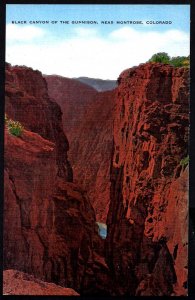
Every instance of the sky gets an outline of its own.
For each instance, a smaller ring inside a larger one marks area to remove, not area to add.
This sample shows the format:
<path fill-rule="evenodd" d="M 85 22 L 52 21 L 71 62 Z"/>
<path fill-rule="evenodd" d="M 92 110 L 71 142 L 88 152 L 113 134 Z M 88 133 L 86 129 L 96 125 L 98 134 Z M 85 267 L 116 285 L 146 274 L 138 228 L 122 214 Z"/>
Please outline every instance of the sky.
<path fill-rule="evenodd" d="M 11 4 L 6 6 L 6 61 L 14 65 L 25 65 L 39 70 L 45 74 L 55 74 L 70 78 L 84 76 L 95 78 L 110 79 L 117 79 L 121 72 L 126 69 L 140 64 L 146 62 L 154 54 L 160 52 L 166 52 L 171 56 L 188 56 L 190 45 L 190 5 L 90 5 L 26 5 Z M 172 24 L 147 24 L 146 21 L 170 21 Z M 124 21 L 142 21 L 142 24 L 124 24 Z M 78 24 L 79 21 L 89 21 L 91 24 Z M 113 23 L 103 24 L 102 21 L 113 22 Z"/>

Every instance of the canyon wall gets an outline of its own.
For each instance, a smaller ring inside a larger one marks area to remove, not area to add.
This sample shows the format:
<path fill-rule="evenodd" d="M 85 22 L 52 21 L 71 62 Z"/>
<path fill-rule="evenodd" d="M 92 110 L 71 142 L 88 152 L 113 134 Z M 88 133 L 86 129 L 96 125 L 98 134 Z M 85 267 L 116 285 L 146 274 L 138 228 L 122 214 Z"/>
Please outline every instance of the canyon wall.
<path fill-rule="evenodd" d="M 43 137 L 55 143 L 56 147 L 55 154 L 58 167 L 58 175 L 64 178 L 68 181 L 72 181 L 72 169 L 67 157 L 67 152 L 69 149 L 69 143 L 64 133 L 61 119 L 62 117 L 62 113 L 59 106 L 49 98 L 47 88 L 46 82 L 39 71 L 35 71 L 29 68 L 17 66 L 12 67 L 8 64 L 6 65 L 5 102 L 5 110 L 9 117 L 22 123 L 26 129 L 37 133 Z"/>
<path fill-rule="evenodd" d="M 52 75 L 48 76 L 44 76 L 47 83 L 49 96 L 60 106 L 63 113 L 62 120 L 64 129 L 70 143 L 74 140 L 74 134 L 77 129 L 80 125 L 81 121 L 85 116 L 86 112 L 88 111 L 96 93 L 97 93 L 95 89 L 83 83 L 73 79 L 63 77 L 61 76 Z"/>
<path fill-rule="evenodd" d="M 168 65 L 147 63 L 124 71 L 118 79 L 117 104 L 114 125 L 114 149 L 111 173 L 111 201 L 107 220 L 108 232 L 106 244 L 107 262 L 115 281 L 116 293 L 123 295 L 153 296 L 182 295 L 187 295 L 187 281 L 188 207 L 188 171 L 187 166 L 189 119 L 189 70 L 184 68 L 174 68 Z"/>
<path fill-rule="evenodd" d="M 70 146 L 70 158 L 74 174 L 74 181 L 81 185 L 83 189 L 87 191 L 90 200 L 95 211 L 97 221 L 104 223 L 106 223 L 106 220 L 109 206 L 110 194 L 110 167 L 112 155 L 113 143 L 113 123 L 115 99 L 115 91 L 99 92 L 94 99 L 94 100 L 74 135 L 74 139 Z"/>
<path fill-rule="evenodd" d="M 51 101 L 48 95 L 46 83 L 40 72 L 24 67 L 13 67 L 6 65 L 6 111 L 7 117 L 21 122 L 24 128 L 21 136 L 17 137 L 10 134 L 6 125 L 5 128 L 5 172 L 4 191 L 5 195 L 4 206 L 4 269 L 13 269 L 28 273 L 42 280 L 55 283 L 65 287 L 72 288 L 82 293 L 101 292 L 102 286 L 102 275 L 107 277 L 108 269 L 102 256 L 103 241 L 98 235 L 98 228 L 96 224 L 95 213 L 85 192 L 72 182 L 72 170 L 67 157 L 67 152 L 69 147 L 67 139 L 62 128 L 61 111 L 57 104 Z"/>
<path fill-rule="evenodd" d="M 74 181 L 80 185 L 83 189 L 87 191 L 89 197 L 95 211 L 97 221 L 105 223 L 109 206 L 110 192 L 110 166 L 113 144 L 113 125 L 115 98 L 115 90 L 104 92 L 98 92 L 87 85 L 76 80 L 65 78 L 58 76 L 45 76 L 48 86 L 49 96 L 60 105 L 63 113 L 63 124 L 66 135 L 67 134 L 70 146 L 69 157 L 74 175 Z"/>

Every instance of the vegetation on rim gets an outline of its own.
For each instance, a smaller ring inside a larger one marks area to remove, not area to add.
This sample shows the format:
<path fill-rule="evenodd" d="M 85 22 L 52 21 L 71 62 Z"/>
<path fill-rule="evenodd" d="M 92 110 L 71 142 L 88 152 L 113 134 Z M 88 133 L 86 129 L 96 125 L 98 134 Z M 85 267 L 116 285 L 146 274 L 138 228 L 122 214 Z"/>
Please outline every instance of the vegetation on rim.
<path fill-rule="evenodd" d="M 21 136 L 23 129 L 24 129 L 20 122 L 12 120 L 13 119 L 8 119 L 7 115 L 5 113 L 5 123 L 7 127 L 9 133 L 13 135 L 18 137 Z"/>
<path fill-rule="evenodd" d="M 170 57 L 167 53 L 163 52 L 161 52 L 154 54 L 149 60 L 149 62 L 158 63 L 170 64 L 171 65 L 175 67 L 187 67 L 187 69 L 190 65 L 190 56 L 184 56 Z"/>

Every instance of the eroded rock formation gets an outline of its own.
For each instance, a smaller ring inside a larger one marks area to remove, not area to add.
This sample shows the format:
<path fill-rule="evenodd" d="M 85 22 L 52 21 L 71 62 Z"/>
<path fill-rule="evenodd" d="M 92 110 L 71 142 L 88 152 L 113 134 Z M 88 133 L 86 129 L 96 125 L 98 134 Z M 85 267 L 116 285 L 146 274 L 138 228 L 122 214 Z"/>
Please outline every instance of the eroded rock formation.
<path fill-rule="evenodd" d="M 109 207 L 110 197 L 110 167 L 112 155 L 113 143 L 113 124 L 115 100 L 115 91 L 97 93 L 95 98 L 84 118 L 77 129 L 74 134 L 74 140 L 72 140 L 70 148 L 70 158 L 73 170 L 75 182 L 79 183 L 87 193 L 95 211 L 97 221 L 106 223 L 106 220 Z"/>
<path fill-rule="evenodd" d="M 47 88 L 46 82 L 42 76 L 41 72 L 32 70 L 31 68 L 22 67 L 18 66 L 12 67 L 8 64 L 6 66 L 6 82 L 5 105 L 5 110 L 9 117 L 22 123 L 22 124 L 26 129 L 37 133 L 46 139 L 50 140 L 56 144 L 56 157 L 58 168 L 58 175 L 64 178 L 68 181 L 72 181 L 72 169 L 67 158 L 67 152 L 69 148 L 69 143 L 63 131 L 63 127 L 61 121 L 62 113 L 58 105 L 49 98 Z"/>
<path fill-rule="evenodd" d="M 187 295 L 187 208 L 188 174 L 186 167 L 181 162 L 188 156 L 188 146 L 189 74 L 188 70 L 183 68 L 174 68 L 168 65 L 154 64 L 145 64 L 125 71 L 120 75 L 117 100 L 117 106 L 114 124 L 114 150 L 111 175 L 111 200 L 107 223 L 108 227 L 107 248 L 107 262 L 115 278 L 118 294 L 123 295 L 161 296 L 170 295 Z"/>

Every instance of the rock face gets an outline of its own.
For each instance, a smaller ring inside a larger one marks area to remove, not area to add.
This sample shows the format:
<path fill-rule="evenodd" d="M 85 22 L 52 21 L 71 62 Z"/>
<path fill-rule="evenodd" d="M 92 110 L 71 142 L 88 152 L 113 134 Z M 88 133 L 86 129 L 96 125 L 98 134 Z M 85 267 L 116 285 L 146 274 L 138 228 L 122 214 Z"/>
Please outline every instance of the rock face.
<path fill-rule="evenodd" d="M 85 84 L 81 83 L 76 80 L 65 78 L 58 76 L 46 76 L 50 98 L 51 97 L 60 105 L 63 112 L 63 121 L 64 129 L 67 134 L 70 146 L 69 156 L 74 175 L 74 181 L 80 185 L 87 192 L 96 214 L 97 221 L 105 223 L 106 221 L 110 197 L 110 166 L 113 144 L 113 123 L 115 99 L 115 91 L 103 92 L 99 93 Z"/>
<path fill-rule="evenodd" d="M 5 193 L 4 210 L 4 269 L 14 269 L 28 273 L 42 280 L 51 282 L 86 293 L 89 289 L 88 284 L 92 277 L 94 282 L 92 290 L 98 293 L 98 272 L 103 268 L 103 275 L 107 270 L 106 263 L 95 261 L 95 257 L 99 255 L 101 259 L 103 241 L 98 235 L 98 227 L 96 223 L 94 211 L 86 194 L 72 180 L 72 171 L 67 158 L 68 142 L 62 130 L 61 112 L 57 104 L 52 102 L 48 96 L 45 81 L 39 72 L 23 67 L 12 67 L 8 64 L 6 75 L 6 112 L 8 117 L 21 122 L 25 129 L 20 137 L 13 136 L 5 128 L 5 180 L 4 189 Z"/>
<path fill-rule="evenodd" d="M 5 195 L 4 218 L 4 269 L 12 268 L 29 273 L 40 279 L 52 282 L 68 287 L 73 287 L 78 290 L 81 283 L 80 279 L 84 274 L 88 260 L 92 260 L 92 238 L 96 234 L 95 219 L 95 215 L 87 197 L 74 183 L 67 182 L 62 178 L 56 177 L 57 173 L 57 169 L 54 152 L 55 145 L 49 141 L 45 140 L 35 133 L 24 131 L 21 138 L 17 138 L 5 133 Z"/>
<path fill-rule="evenodd" d="M 97 221 L 106 223 L 106 221 L 110 199 L 110 167 L 113 145 L 113 123 L 115 99 L 115 91 L 106 92 L 98 93 L 94 98 L 94 102 L 92 103 L 88 112 L 78 128 L 74 134 L 74 138 L 70 146 L 70 159 L 73 170 L 75 182 L 81 185 L 83 189 L 87 191 L 90 200 L 95 211 Z"/>
<path fill-rule="evenodd" d="M 116 281 L 115 285 L 118 295 L 158 296 L 177 295 L 187 295 L 187 289 L 187 213 L 188 173 L 186 164 L 182 163 L 187 156 L 188 150 L 189 73 L 187 69 L 181 68 L 174 68 L 168 65 L 154 64 L 145 64 L 125 71 L 120 75 L 117 99 L 117 105 L 114 126 L 114 149 L 111 174 L 111 200 L 107 222 L 108 227 L 107 248 L 107 262 Z"/>
<path fill-rule="evenodd" d="M 47 283 L 37 279 L 32 276 L 32 275 L 14 270 L 7 270 L 3 272 L 3 294 L 6 295 L 33 295 L 37 296 L 50 295 L 55 295 L 74 296 L 78 296 L 80 295 L 73 290 L 74 289 L 64 288 L 62 287 L 51 283 Z"/>
<path fill-rule="evenodd" d="M 85 118 L 85 114 L 89 109 L 90 106 L 93 101 L 93 98 L 97 93 L 95 89 L 87 85 L 73 79 L 66 78 L 59 76 L 52 75 L 50 76 L 45 76 L 46 81 L 48 86 L 48 92 L 50 97 L 60 106 L 63 113 L 62 120 L 64 129 L 70 143 L 74 140 L 74 133 L 76 129 L 80 126 L 80 121 Z"/>
<path fill-rule="evenodd" d="M 58 175 L 64 178 L 68 181 L 72 181 L 72 170 L 67 157 L 67 152 L 69 148 L 68 141 L 63 131 L 61 119 L 62 113 L 59 107 L 55 102 L 51 101 L 48 95 L 47 86 L 46 82 L 39 71 L 35 71 L 29 68 L 17 66 L 12 68 L 8 63 L 6 66 L 6 82 L 5 105 L 5 110 L 8 115 L 8 117 L 21 122 L 26 129 L 37 133 L 46 139 L 53 141 L 56 145 L 56 157 L 58 168 Z"/>

